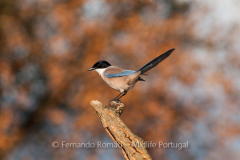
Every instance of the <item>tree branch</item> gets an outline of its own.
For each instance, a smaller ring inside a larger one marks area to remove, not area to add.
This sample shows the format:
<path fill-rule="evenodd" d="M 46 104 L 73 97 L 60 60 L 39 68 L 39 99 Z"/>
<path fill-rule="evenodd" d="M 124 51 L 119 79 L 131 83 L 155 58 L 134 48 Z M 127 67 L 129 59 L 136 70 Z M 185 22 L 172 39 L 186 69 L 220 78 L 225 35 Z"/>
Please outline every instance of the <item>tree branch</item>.
<path fill-rule="evenodd" d="M 148 153 L 145 147 L 143 139 L 142 139 L 131 132 L 131 131 L 124 123 L 121 119 L 120 116 L 123 111 L 124 105 L 125 104 L 120 103 L 112 102 L 111 101 L 109 106 L 104 106 L 101 102 L 97 101 L 91 101 L 91 104 L 98 114 L 101 122 L 106 131 L 113 140 L 121 149 L 123 153 L 125 158 L 128 160 L 151 160 L 151 158 Z"/>

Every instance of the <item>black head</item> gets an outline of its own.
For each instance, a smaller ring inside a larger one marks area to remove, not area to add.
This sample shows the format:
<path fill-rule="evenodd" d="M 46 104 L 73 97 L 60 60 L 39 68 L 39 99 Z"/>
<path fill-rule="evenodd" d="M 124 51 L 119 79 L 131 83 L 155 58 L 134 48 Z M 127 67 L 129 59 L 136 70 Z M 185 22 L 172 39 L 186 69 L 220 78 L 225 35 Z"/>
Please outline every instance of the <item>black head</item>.
<path fill-rule="evenodd" d="M 110 64 L 106 61 L 102 60 L 97 62 L 87 71 L 89 71 L 97 69 L 103 69 L 108 67 L 112 65 Z"/>

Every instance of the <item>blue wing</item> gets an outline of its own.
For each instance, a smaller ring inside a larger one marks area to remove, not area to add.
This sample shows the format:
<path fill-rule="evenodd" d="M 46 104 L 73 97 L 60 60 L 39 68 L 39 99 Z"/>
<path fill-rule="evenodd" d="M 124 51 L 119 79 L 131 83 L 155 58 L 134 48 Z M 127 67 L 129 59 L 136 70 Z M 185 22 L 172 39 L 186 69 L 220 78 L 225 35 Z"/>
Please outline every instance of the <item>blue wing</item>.
<path fill-rule="evenodd" d="M 105 72 L 105 76 L 109 78 L 120 77 L 121 77 L 134 74 L 136 72 L 131 70 L 127 70 L 119 73 L 112 74 L 108 74 L 107 72 Z"/>

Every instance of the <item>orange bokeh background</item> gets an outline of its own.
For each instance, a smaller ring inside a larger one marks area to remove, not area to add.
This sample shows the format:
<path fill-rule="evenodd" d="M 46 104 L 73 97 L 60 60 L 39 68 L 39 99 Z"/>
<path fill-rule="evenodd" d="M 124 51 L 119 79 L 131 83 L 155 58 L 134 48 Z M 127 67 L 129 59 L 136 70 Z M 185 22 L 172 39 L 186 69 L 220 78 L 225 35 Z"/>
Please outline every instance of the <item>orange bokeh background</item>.
<path fill-rule="evenodd" d="M 177 49 L 169 57 L 143 77 L 147 82 L 138 82 L 135 89 L 122 98 L 125 108 L 121 118 L 131 130 L 146 141 L 161 142 L 189 142 L 190 147 L 182 150 L 167 148 L 148 148 L 149 153 L 153 159 L 175 160 L 182 159 L 239 159 L 240 139 L 240 114 L 239 109 L 240 81 L 239 66 L 240 59 L 239 48 L 240 21 L 237 6 L 238 2 L 222 0 L 217 2 L 180 0 L 164 1 L 120 1 L 96 0 L 84 1 L 80 0 L 26 1 L 2 0 L 1 4 L 0 17 L 0 159 L 9 160 L 74 159 L 93 160 L 124 159 L 120 149 L 104 148 L 78 149 L 52 148 L 52 141 L 62 141 L 79 143 L 99 141 L 113 143 L 104 130 L 94 110 L 90 105 L 90 101 L 98 100 L 105 104 L 118 95 L 118 92 L 110 89 L 96 72 L 87 71 L 96 61 L 105 60 L 112 64 L 126 69 L 135 70 L 171 48 Z"/>

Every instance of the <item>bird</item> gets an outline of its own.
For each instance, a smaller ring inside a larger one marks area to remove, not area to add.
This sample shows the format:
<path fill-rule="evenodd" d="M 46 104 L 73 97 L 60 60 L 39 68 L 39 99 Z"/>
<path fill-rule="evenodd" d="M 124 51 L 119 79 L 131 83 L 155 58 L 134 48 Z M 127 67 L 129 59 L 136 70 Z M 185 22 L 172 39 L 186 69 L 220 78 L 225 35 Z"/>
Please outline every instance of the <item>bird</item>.
<path fill-rule="evenodd" d="M 116 66 L 113 66 L 108 62 L 104 60 L 101 60 L 95 63 L 92 67 L 87 70 L 90 71 L 94 71 L 98 72 L 101 77 L 111 88 L 120 92 L 120 94 L 109 102 L 114 101 L 118 103 L 120 102 L 121 103 L 120 99 L 124 96 L 130 91 L 134 89 L 135 85 L 138 81 L 146 81 L 139 76 L 144 75 L 146 74 L 143 74 L 156 66 L 170 55 L 175 49 L 176 48 L 172 48 L 154 59 L 137 70 L 136 71 L 123 69 Z"/>

